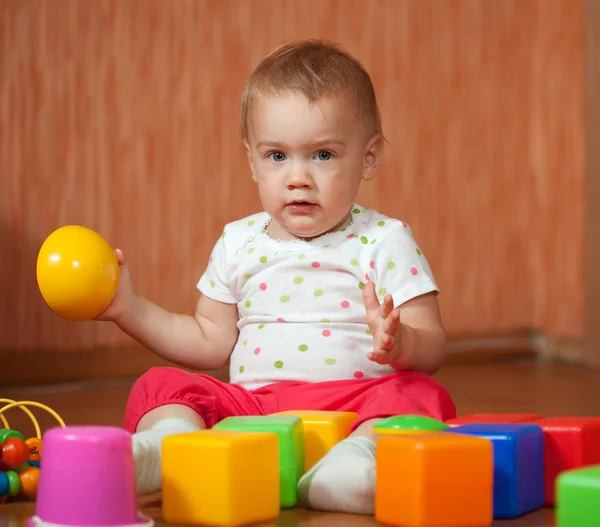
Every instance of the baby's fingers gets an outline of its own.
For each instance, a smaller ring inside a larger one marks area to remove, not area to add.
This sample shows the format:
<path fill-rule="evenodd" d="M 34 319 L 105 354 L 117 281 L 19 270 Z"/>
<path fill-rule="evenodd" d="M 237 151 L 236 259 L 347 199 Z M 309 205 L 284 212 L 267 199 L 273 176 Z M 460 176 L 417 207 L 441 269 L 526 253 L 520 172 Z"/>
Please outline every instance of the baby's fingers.
<path fill-rule="evenodd" d="M 388 317 L 383 321 L 382 328 L 384 335 L 395 336 L 396 332 L 397 332 L 400 325 L 400 315 L 399 310 L 395 310 L 390 313 Z"/>

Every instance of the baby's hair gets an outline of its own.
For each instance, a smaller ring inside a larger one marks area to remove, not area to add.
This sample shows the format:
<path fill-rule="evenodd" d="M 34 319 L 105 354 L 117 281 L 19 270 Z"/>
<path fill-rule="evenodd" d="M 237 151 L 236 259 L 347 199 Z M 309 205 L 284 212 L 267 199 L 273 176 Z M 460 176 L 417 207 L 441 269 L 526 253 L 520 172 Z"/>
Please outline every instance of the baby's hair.
<path fill-rule="evenodd" d="M 382 133 L 380 114 L 372 81 L 368 73 L 359 61 L 336 44 L 328 41 L 310 39 L 293 42 L 277 48 L 261 61 L 251 75 L 243 91 L 240 108 L 240 132 L 243 142 L 248 140 L 248 116 L 253 100 L 258 96 L 276 96 L 287 92 L 304 94 L 311 104 L 325 97 L 349 96 L 355 104 L 360 122 L 364 122 L 370 136 Z"/>

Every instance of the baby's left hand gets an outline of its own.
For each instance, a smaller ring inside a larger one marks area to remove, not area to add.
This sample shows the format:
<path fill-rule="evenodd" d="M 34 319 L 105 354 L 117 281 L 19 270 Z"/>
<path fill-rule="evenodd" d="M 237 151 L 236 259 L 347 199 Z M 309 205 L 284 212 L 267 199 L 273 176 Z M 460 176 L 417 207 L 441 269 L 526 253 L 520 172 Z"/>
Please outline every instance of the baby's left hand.
<path fill-rule="evenodd" d="M 400 308 L 393 308 L 393 300 L 391 295 L 386 295 L 381 304 L 376 294 L 374 282 L 368 282 L 363 289 L 363 297 L 366 310 L 366 316 L 367 324 L 372 334 L 374 343 L 374 350 L 367 355 L 368 359 L 380 364 L 390 364 L 400 362 L 401 357 L 403 326 L 400 320 Z"/>

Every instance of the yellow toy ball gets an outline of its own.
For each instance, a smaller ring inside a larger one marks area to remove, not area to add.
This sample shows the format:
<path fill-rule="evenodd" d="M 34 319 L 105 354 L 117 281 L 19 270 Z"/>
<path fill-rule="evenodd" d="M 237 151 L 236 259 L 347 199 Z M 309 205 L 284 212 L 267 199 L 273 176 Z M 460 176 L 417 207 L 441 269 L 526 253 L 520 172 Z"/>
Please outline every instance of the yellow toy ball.
<path fill-rule="evenodd" d="M 116 293 L 119 280 L 119 264 L 113 249 L 107 241 L 93 230 L 78 225 L 68 225 L 60 228 L 51 233 L 42 244 L 37 258 L 36 275 L 38 286 L 42 297 L 48 306 L 59 316 L 72 321 L 83 321 L 90 320 L 101 314 L 110 304 Z"/>

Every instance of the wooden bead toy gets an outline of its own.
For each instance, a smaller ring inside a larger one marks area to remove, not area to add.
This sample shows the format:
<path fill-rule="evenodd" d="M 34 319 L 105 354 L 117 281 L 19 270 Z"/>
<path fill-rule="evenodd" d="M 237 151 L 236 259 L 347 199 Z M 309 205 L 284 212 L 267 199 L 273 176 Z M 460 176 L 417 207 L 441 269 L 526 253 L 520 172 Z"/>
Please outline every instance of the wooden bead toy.
<path fill-rule="evenodd" d="M 27 406 L 37 407 L 46 411 L 54 417 L 61 427 L 65 427 L 64 421 L 54 410 L 40 403 L 32 401 L 16 401 L 9 399 L 0 399 L 0 403 L 6 403 L 4 407 L 0 408 L 0 422 L 6 427 L 0 430 L 0 501 L 12 498 L 20 498 L 36 499 L 39 471 L 43 450 L 41 429 L 37 420 Z M 35 437 L 25 438 L 21 432 L 11 429 L 4 413 L 13 408 L 18 408 L 25 412 L 30 419 L 35 429 Z"/>

